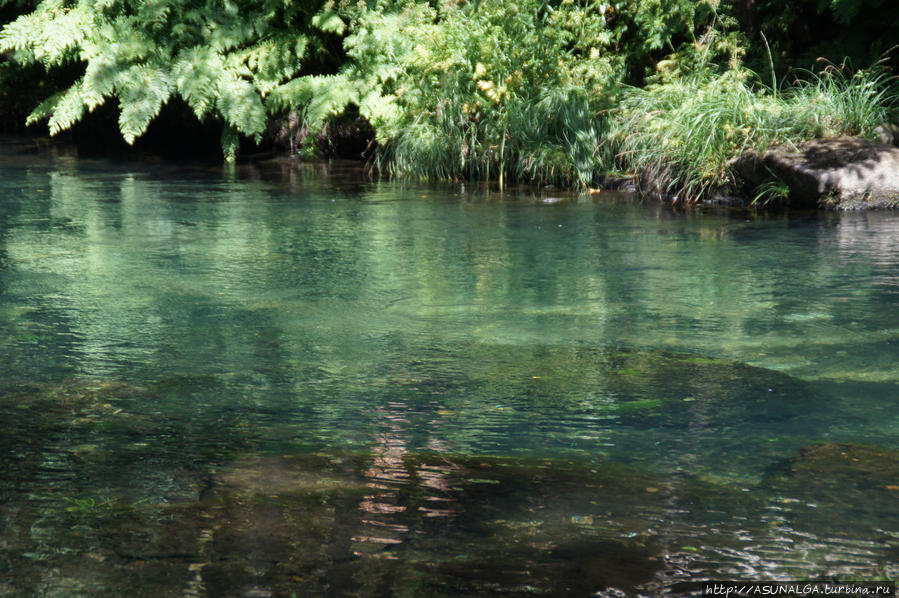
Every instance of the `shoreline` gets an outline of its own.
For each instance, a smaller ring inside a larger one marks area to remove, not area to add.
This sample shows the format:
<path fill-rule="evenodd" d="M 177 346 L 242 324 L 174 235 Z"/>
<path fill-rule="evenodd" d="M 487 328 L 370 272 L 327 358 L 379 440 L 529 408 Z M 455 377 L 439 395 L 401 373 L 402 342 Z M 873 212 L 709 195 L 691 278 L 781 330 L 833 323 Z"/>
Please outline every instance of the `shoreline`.
<path fill-rule="evenodd" d="M 773 211 L 845 211 L 890 210 L 899 208 L 899 195 L 862 193 L 851 194 L 844 199 L 823 194 L 820 198 L 795 202 L 786 197 L 778 201 L 758 202 L 748 193 L 741 193 L 734 187 L 711 189 L 707 195 L 695 200 L 688 200 L 677 194 L 664 191 L 658 181 L 653 180 L 644 173 L 632 175 L 610 174 L 602 177 L 599 188 L 586 187 L 582 189 L 517 181 L 500 186 L 497 180 L 434 180 L 378 174 L 363 161 L 338 158 L 318 161 L 305 161 L 298 157 L 274 150 L 245 153 L 233 164 L 208 158 L 186 159 L 168 156 L 164 153 L 134 148 L 124 155 L 115 153 L 116 147 L 100 152 L 82 150 L 78 140 L 69 136 L 58 138 L 35 134 L 2 134 L 0 140 L 6 154 L 32 155 L 39 154 L 89 160 L 107 160 L 120 163 L 139 163 L 176 167 L 199 168 L 204 171 L 232 171 L 256 178 L 273 169 L 310 169 L 326 171 L 330 176 L 339 171 L 341 178 L 356 177 L 370 181 L 392 181 L 411 182 L 428 185 L 462 184 L 480 186 L 485 192 L 513 195 L 524 192 L 544 191 L 537 201 L 544 204 L 568 203 L 569 197 L 600 196 L 605 193 L 628 194 L 645 201 L 652 201 L 678 208 L 716 207 Z M 744 181 L 735 187 L 747 188 L 751 182 L 756 186 L 765 182 L 764 176 L 753 181 L 751 177 L 757 177 L 766 157 L 774 152 L 759 154 L 749 151 L 731 161 L 737 170 L 742 168 Z M 859 139 L 860 148 L 878 147 L 882 150 L 890 146 L 898 157 L 899 148 Z M 826 147 L 828 143 L 838 142 L 843 138 L 827 138 L 806 142 Z"/>

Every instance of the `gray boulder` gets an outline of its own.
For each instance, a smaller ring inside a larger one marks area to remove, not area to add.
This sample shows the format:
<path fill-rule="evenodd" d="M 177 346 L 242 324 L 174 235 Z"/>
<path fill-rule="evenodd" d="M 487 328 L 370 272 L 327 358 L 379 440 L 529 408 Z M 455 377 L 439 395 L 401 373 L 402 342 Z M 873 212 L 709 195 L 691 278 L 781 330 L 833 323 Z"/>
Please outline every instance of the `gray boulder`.
<path fill-rule="evenodd" d="M 892 123 L 885 123 L 877 127 L 874 131 L 878 141 L 892 145 L 899 146 L 899 125 Z"/>
<path fill-rule="evenodd" d="M 883 208 L 899 208 L 899 148 L 883 143 L 856 137 L 838 137 L 808 141 L 793 147 L 776 147 L 761 153 L 749 152 L 736 159 L 732 164 L 735 173 L 749 191 L 766 182 L 778 179 L 789 188 L 789 205 L 793 207 L 829 207 L 844 210 Z"/>

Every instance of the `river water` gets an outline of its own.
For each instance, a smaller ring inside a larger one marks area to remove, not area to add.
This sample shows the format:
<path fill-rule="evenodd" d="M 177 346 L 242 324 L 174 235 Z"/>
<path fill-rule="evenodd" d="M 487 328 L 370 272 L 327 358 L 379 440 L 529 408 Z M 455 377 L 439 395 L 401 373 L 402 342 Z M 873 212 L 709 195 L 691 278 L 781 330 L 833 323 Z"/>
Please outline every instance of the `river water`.
<path fill-rule="evenodd" d="M 491 192 L 462 185 L 418 186 L 372 181 L 352 170 L 279 164 L 237 170 L 91 160 L 15 148 L 0 152 L 0 596 L 644 596 L 696 594 L 702 580 L 879 580 L 899 577 L 899 216 L 892 213 L 773 213 L 699 208 L 680 211 L 610 193 L 543 202 L 554 190 Z"/>

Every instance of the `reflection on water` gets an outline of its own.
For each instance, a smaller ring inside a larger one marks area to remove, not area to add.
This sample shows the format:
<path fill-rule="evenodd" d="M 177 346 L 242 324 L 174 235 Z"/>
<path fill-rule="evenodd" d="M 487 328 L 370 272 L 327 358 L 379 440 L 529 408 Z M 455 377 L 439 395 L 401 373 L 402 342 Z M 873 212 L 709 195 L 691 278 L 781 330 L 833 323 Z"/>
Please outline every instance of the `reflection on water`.
<path fill-rule="evenodd" d="M 802 215 L 671 211 L 612 195 L 546 206 L 530 191 L 499 196 L 457 188 L 405 187 L 289 166 L 233 174 L 10 154 L 0 161 L 0 519 L 0 594 L 56 596 L 250 596 L 653 595 L 690 592 L 701 579 L 881 578 L 899 575 L 899 412 L 896 408 L 899 347 L 899 221 L 891 213 Z"/>

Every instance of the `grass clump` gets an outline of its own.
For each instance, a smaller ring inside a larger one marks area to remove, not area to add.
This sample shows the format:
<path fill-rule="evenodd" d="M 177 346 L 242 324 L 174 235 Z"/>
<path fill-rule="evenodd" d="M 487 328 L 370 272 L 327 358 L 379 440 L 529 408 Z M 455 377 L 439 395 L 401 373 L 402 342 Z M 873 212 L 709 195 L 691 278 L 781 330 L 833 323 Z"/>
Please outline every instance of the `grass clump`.
<path fill-rule="evenodd" d="M 439 102 L 435 113 L 423 113 L 403 128 L 385 146 L 380 157 L 393 175 L 409 175 L 424 179 L 459 179 L 536 181 L 585 187 L 600 175 L 605 160 L 613 160 L 613 155 L 603 152 L 605 121 L 583 90 L 573 87 L 563 87 L 558 89 L 542 90 L 537 98 L 509 98 L 501 108 L 488 111 L 457 98 L 449 98 Z"/>
<path fill-rule="evenodd" d="M 879 63 L 870 69 L 853 72 L 850 65 L 845 63 L 838 66 L 829 63 L 819 75 L 805 70 L 803 76 L 794 83 L 787 96 L 795 110 L 799 113 L 806 129 L 814 132 L 816 137 L 844 134 L 873 138 L 877 127 L 892 120 L 899 105 L 899 89 L 896 84 L 896 78 L 889 76 Z"/>
<path fill-rule="evenodd" d="M 899 97 L 894 81 L 878 68 L 852 72 L 845 66 L 837 67 L 830 65 L 819 74 L 804 72 L 785 90 L 777 90 L 763 84 L 756 74 L 737 64 L 720 73 L 708 66 L 691 75 L 663 79 L 640 89 L 629 89 L 615 115 L 620 164 L 627 170 L 640 174 L 644 190 L 674 195 L 687 201 L 694 201 L 718 190 L 731 188 L 738 182 L 731 166 L 733 159 L 747 151 L 761 152 L 775 144 L 795 144 L 815 138 L 855 135 L 873 138 L 877 127 L 888 121 Z M 755 198 L 762 201 L 785 195 L 783 185 L 774 181 Z"/>

